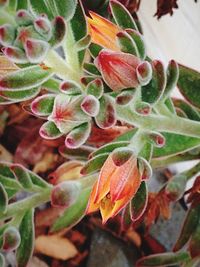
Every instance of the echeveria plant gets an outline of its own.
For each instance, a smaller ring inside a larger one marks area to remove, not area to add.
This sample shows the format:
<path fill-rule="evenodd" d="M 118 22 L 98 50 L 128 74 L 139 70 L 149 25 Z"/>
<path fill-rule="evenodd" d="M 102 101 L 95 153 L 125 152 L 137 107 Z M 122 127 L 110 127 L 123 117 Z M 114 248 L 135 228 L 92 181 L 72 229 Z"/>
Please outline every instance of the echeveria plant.
<path fill-rule="evenodd" d="M 199 162 L 191 169 L 177 174 L 167 181 L 155 197 L 153 204 L 148 191 L 148 182 L 154 169 L 168 166 L 172 164 L 200 158 L 200 73 L 177 63 L 172 59 L 166 68 L 160 60 L 148 58 L 140 27 L 126 8 L 117 0 L 101 1 L 101 15 L 83 9 L 88 3 L 75 0 L 47 0 L 43 1 L 33 0 L 0 1 L 0 44 L 2 53 L 0 57 L 0 105 L 6 107 L 14 103 L 19 103 L 20 108 L 41 122 L 39 133 L 42 138 L 49 141 L 54 140 L 54 147 L 66 162 L 53 172 L 54 182 L 49 184 L 46 177 L 41 177 L 29 168 L 15 162 L 10 163 L 0 162 L 0 243 L 3 253 L 0 257 L 0 266 L 4 265 L 4 252 L 16 251 L 16 266 L 25 267 L 31 257 L 34 245 L 34 210 L 41 205 L 50 202 L 53 207 L 63 207 L 62 212 L 51 227 L 51 233 L 74 226 L 87 214 L 100 210 L 103 225 L 115 216 L 119 216 L 122 229 L 129 229 L 139 222 L 149 228 L 159 215 L 165 215 L 171 203 L 179 200 L 188 193 L 188 211 L 179 237 L 175 245 L 173 252 L 153 255 L 142 258 L 138 261 L 138 266 L 170 266 L 176 264 L 186 267 L 200 262 L 200 182 L 198 177 L 190 190 L 186 192 L 186 185 L 189 179 L 200 171 Z M 77 163 L 80 168 L 77 178 L 57 183 L 58 176 L 77 167 Z M 170 95 L 177 85 L 184 99 L 175 99 Z"/>

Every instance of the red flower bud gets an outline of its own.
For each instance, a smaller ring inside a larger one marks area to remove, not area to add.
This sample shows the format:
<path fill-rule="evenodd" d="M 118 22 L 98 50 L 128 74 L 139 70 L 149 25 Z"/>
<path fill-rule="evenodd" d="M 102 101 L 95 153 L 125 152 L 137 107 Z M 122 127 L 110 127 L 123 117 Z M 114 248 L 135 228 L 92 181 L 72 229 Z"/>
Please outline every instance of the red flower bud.
<path fill-rule="evenodd" d="M 127 53 L 119 52 L 115 52 L 108 50 L 102 49 L 104 50 L 101 50 L 98 56 L 95 61 L 96 66 L 97 66 L 101 73 L 104 80 L 110 88 L 114 91 L 118 91 L 127 88 L 134 88 L 138 87 L 140 83 L 139 82 L 137 76 L 136 70 L 137 68 L 141 63 L 140 59 L 133 55 Z"/>

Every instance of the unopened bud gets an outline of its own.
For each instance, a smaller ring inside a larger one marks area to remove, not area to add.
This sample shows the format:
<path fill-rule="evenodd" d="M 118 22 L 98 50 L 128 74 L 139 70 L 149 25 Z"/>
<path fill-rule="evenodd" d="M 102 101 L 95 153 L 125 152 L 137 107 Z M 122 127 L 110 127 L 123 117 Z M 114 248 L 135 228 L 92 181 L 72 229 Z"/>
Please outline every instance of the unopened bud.
<path fill-rule="evenodd" d="M 12 62 L 14 62 L 18 64 L 24 64 L 28 62 L 28 60 L 25 53 L 24 52 L 24 51 L 16 47 L 10 46 L 8 47 L 6 47 L 2 49 L 3 52 L 5 56 L 9 58 Z"/>
<path fill-rule="evenodd" d="M 65 94 L 72 95 L 82 94 L 81 93 L 81 89 L 79 85 L 80 84 L 75 83 L 77 82 L 71 81 L 63 81 L 60 85 L 60 91 Z"/>
<path fill-rule="evenodd" d="M 51 194 L 51 202 L 52 206 L 57 207 L 69 207 L 74 203 L 75 203 L 79 195 L 81 188 L 81 184 L 77 181 L 67 181 L 63 182 L 54 187 Z"/>
<path fill-rule="evenodd" d="M 100 106 L 99 103 L 98 99 L 92 95 L 87 95 L 89 96 L 86 96 L 83 100 L 81 104 L 81 109 L 88 115 L 92 117 L 94 117 L 98 115 Z"/>
<path fill-rule="evenodd" d="M 150 81 L 152 78 L 152 68 L 150 63 L 146 61 L 142 63 L 137 67 L 136 72 L 138 80 L 142 86 L 147 85 Z"/>
<path fill-rule="evenodd" d="M 21 239 L 18 229 L 17 229 L 14 227 L 11 226 L 9 227 L 4 231 L 3 236 L 3 247 L 2 245 L 3 250 L 8 252 L 16 249 L 19 245 L 21 241 Z"/>
<path fill-rule="evenodd" d="M 31 39 L 27 39 L 24 46 L 27 58 L 28 58 L 31 63 L 41 63 L 44 59 L 49 49 L 49 44 L 47 42 L 40 40 L 33 39 L 29 38 Z"/>
<path fill-rule="evenodd" d="M 33 20 L 33 18 L 30 13 L 26 10 L 19 10 L 17 13 L 16 18 L 16 22 L 17 20 L 18 25 L 23 26 L 27 26 L 31 24 Z"/>
<path fill-rule="evenodd" d="M 83 123 L 83 124 L 75 128 L 67 135 L 65 140 L 65 144 L 68 148 L 75 149 L 79 147 L 84 144 L 87 140 L 89 136 L 91 131 L 91 127 L 90 123 Z"/>
<path fill-rule="evenodd" d="M 0 27 L 0 44 L 4 46 L 12 45 L 13 42 L 15 38 L 15 30 L 13 26 L 9 24 L 5 24 Z"/>
<path fill-rule="evenodd" d="M 42 17 L 37 18 L 34 22 L 34 26 L 37 32 L 43 36 L 48 40 L 51 38 L 52 34 L 52 27 L 50 21 L 49 22 L 48 18 Z"/>

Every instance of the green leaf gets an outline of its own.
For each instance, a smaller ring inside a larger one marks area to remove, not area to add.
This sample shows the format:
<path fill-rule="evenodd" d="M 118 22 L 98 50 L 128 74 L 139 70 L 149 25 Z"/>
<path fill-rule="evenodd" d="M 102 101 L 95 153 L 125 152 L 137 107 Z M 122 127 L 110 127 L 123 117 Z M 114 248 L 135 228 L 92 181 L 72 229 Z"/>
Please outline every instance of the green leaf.
<path fill-rule="evenodd" d="M 168 65 L 167 72 L 167 82 L 166 87 L 164 91 L 164 93 L 162 97 L 162 99 L 166 100 L 166 99 L 171 96 L 170 95 L 171 92 L 175 87 L 177 83 L 179 76 L 179 68 L 177 63 L 173 60 L 171 60 Z"/>
<path fill-rule="evenodd" d="M 0 213 L 4 213 L 7 209 L 8 203 L 8 197 L 6 192 L 2 184 L 0 182 Z"/>
<path fill-rule="evenodd" d="M 1 90 L 0 88 L 0 94 L 4 97 L 9 101 L 12 101 L 12 103 L 15 103 L 28 100 L 33 98 L 37 95 L 38 95 L 41 89 L 40 87 L 35 87 L 37 88 L 17 90 L 13 89 L 9 90 Z"/>
<path fill-rule="evenodd" d="M 0 253 L 0 265 L 1 267 L 5 267 L 5 260 L 4 256 Z"/>
<path fill-rule="evenodd" d="M 110 6 L 111 12 L 115 21 L 119 27 L 126 29 L 128 28 L 138 30 L 137 26 L 131 15 L 127 9 L 119 2 L 115 0 L 111 0 L 110 2 Z"/>
<path fill-rule="evenodd" d="M 53 93 L 57 93 L 60 92 L 59 88 L 60 84 L 60 80 L 51 78 L 52 79 L 48 79 L 45 83 L 42 84 L 42 88 L 43 88 Z"/>
<path fill-rule="evenodd" d="M 29 0 L 30 4 L 31 11 L 36 14 L 39 15 L 43 13 L 48 14 L 46 15 L 50 18 L 48 19 L 52 19 L 57 16 L 61 16 L 65 18 L 67 20 L 71 19 L 74 13 L 76 8 L 77 2 L 76 0 L 61 0 L 63 1 L 57 0 L 47 0 L 43 1 L 33 0 Z"/>
<path fill-rule="evenodd" d="M 18 164 L 13 164 L 11 167 L 12 170 L 16 178 L 17 179 L 24 189 L 31 190 L 33 186 L 33 185 L 27 170 L 22 166 Z"/>
<path fill-rule="evenodd" d="M 50 115 L 53 110 L 54 103 L 55 97 L 55 95 L 53 94 L 47 94 L 40 96 L 35 99 L 31 104 L 31 108 L 32 112 L 38 116 L 46 116 Z"/>
<path fill-rule="evenodd" d="M 49 121 L 45 123 L 41 126 L 41 127 L 39 132 L 41 136 L 42 137 L 46 139 L 52 140 L 53 139 L 57 139 L 57 138 L 62 136 L 63 135 L 56 126 L 54 122 L 50 121 Z"/>
<path fill-rule="evenodd" d="M 91 43 L 89 47 L 89 50 L 92 57 L 95 58 L 97 57 L 99 53 L 103 48 L 102 46 L 92 43 Z"/>
<path fill-rule="evenodd" d="M 56 220 L 51 228 L 51 232 L 55 232 L 61 230 L 61 229 L 71 227 L 78 223 L 83 217 L 85 215 L 85 211 L 87 206 L 88 201 L 91 190 L 91 188 L 86 188 L 88 189 L 85 189 L 81 192 L 79 197 L 75 203 L 70 207 Z"/>
<path fill-rule="evenodd" d="M 185 152 L 189 150 L 199 146 L 200 144 L 200 138 L 196 138 L 182 135 L 170 133 L 162 133 L 165 139 L 165 146 L 161 148 L 154 148 L 153 155 L 153 157 L 164 157 L 173 155 Z"/>
<path fill-rule="evenodd" d="M 81 171 L 81 174 L 85 175 L 95 172 L 99 171 L 103 165 L 105 161 L 109 155 L 109 153 L 103 153 L 105 154 L 101 154 L 94 157 L 85 164 Z"/>
<path fill-rule="evenodd" d="M 100 76 L 100 73 L 96 67 L 93 63 L 84 63 L 84 67 L 83 65 L 84 69 L 84 72 L 85 70 L 88 74 Z"/>
<path fill-rule="evenodd" d="M 46 182 L 46 181 L 36 174 L 35 173 L 28 170 L 28 173 L 31 180 L 33 184 L 39 187 L 44 188 L 49 188 L 51 185 Z"/>
<path fill-rule="evenodd" d="M 180 250 L 188 241 L 193 233 L 197 229 L 198 223 L 200 219 L 200 205 L 198 205 L 195 207 L 191 206 L 187 214 L 185 221 L 184 221 L 180 235 L 175 245 L 173 250 L 176 251 Z"/>
<path fill-rule="evenodd" d="M 130 29 L 126 29 L 126 31 L 130 36 L 136 45 L 139 57 L 144 60 L 146 56 L 146 51 L 145 44 L 143 38 L 143 36 L 138 32 L 134 30 Z"/>
<path fill-rule="evenodd" d="M 10 168 L 10 164 L 9 163 L 1 162 L 0 163 L 0 173 L 2 176 L 11 178 L 15 179 L 15 177 Z"/>
<path fill-rule="evenodd" d="M 172 252 L 166 253 L 162 253 L 148 256 L 143 258 L 138 261 L 137 262 L 137 267 L 144 267 L 157 266 L 161 267 L 161 266 L 165 267 L 166 266 L 173 266 L 176 264 L 184 263 L 190 259 L 190 256 L 188 252 L 182 251 L 181 252 L 173 253 Z"/>
<path fill-rule="evenodd" d="M 17 250 L 16 255 L 17 267 L 26 267 L 30 258 L 31 258 L 33 252 L 34 246 L 34 239 L 35 235 L 34 230 L 34 210 L 32 209 L 30 210 L 28 210 L 25 214 L 20 225 L 19 230 L 21 238 L 21 242 L 19 247 Z"/>
<path fill-rule="evenodd" d="M 142 181 L 140 186 L 136 194 L 131 201 L 130 206 L 131 215 L 131 219 L 134 221 L 138 220 L 143 214 L 146 208 L 148 199 L 148 191 L 147 186 L 145 181 Z"/>
<path fill-rule="evenodd" d="M 40 66 L 32 66 L 30 67 L 24 68 L 13 72 L 6 75 L 0 78 L 0 87 L 1 91 L 6 90 L 13 89 L 18 90 L 27 89 L 31 89 L 34 87 L 40 86 L 43 83 L 48 80 L 53 73 L 52 73 L 51 69 L 44 69 Z"/>
<path fill-rule="evenodd" d="M 147 102 L 151 104 L 153 104 L 157 102 L 159 100 L 163 93 L 166 85 L 166 75 L 163 63 L 162 62 L 158 60 L 155 60 L 151 62 L 153 72 L 153 76 L 151 81 L 146 86 L 142 86 L 142 101 Z"/>
<path fill-rule="evenodd" d="M 126 31 L 122 31 L 117 34 L 117 40 L 120 47 L 120 50 L 123 52 L 132 54 L 138 57 L 139 57 L 139 52 L 138 50 L 135 42 L 131 37 Z"/>
<path fill-rule="evenodd" d="M 14 178 L 9 178 L 2 175 L 0 175 L 0 183 L 6 188 L 14 189 L 19 190 L 23 189 L 22 188 L 22 187 L 19 182 L 13 179 Z"/>
<path fill-rule="evenodd" d="M 200 99 L 199 95 L 200 87 L 200 73 L 192 69 L 179 64 L 179 72 L 178 87 L 181 93 L 185 98 L 186 100 L 196 107 L 200 108 Z"/>
<path fill-rule="evenodd" d="M 200 121 L 200 114 L 194 107 L 183 100 L 181 99 L 173 99 L 173 102 L 175 106 L 176 107 L 180 109 L 186 114 L 189 119 L 193 120 Z"/>
<path fill-rule="evenodd" d="M 79 148 L 75 149 L 70 149 L 65 146 L 60 146 L 59 148 L 59 152 L 62 156 L 63 157 L 69 159 L 83 160 L 87 160 L 89 155 L 93 150 L 90 146 L 89 146 L 84 145 Z"/>
<path fill-rule="evenodd" d="M 118 142 L 114 142 L 101 146 L 99 149 L 95 150 L 92 154 L 91 152 L 90 159 L 92 156 L 92 158 L 98 155 L 106 153 L 110 153 L 115 149 L 121 147 L 125 147 L 129 145 L 131 143 L 127 141 L 120 141 Z"/>

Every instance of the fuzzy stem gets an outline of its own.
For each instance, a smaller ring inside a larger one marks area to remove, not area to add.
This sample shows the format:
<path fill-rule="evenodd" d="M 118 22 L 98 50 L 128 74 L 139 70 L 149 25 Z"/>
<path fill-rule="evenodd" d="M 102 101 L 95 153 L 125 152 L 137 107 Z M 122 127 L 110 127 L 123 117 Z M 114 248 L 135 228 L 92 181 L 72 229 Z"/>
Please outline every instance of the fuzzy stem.
<path fill-rule="evenodd" d="M 38 206 L 49 201 L 50 200 L 51 190 L 52 189 L 46 189 L 42 191 L 40 192 L 42 193 L 37 193 L 29 197 L 17 202 L 13 203 L 9 205 L 6 212 L 4 213 L 0 213 L 0 220 L 4 220 L 12 217 L 17 213 L 22 213 L 26 210 L 37 207 Z"/>
<path fill-rule="evenodd" d="M 45 59 L 44 62 L 47 66 L 52 68 L 52 69 L 59 78 L 66 80 L 73 80 L 77 82 L 81 82 L 79 80 L 79 74 L 72 69 L 64 60 L 64 59 L 59 56 L 58 53 L 53 50 L 50 50 Z"/>
<path fill-rule="evenodd" d="M 171 164 L 173 164 L 181 162 L 189 161 L 197 159 L 200 159 L 200 155 L 192 155 L 188 153 L 187 154 L 183 154 L 175 155 L 170 157 L 164 158 L 153 158 L 151 161 L 151 166 L 154 168 L 164 168 Z"/>
<path fill-rule="evenodd" d="M 144 130 L 150 131 L 152 130 L 164 132 L 169 132 L 174 133 L 200 138 L 200 122 L 190 120 L 176 116 L 168 117 L 160 115 L 155 115 L 153 114 L 148 116 L 144 116 L 133 112 L 130 108 L 125 108 L 119 105 L 116 105 L 116 107 L 118 119 L 128 123 L 137 127 Z"/>

